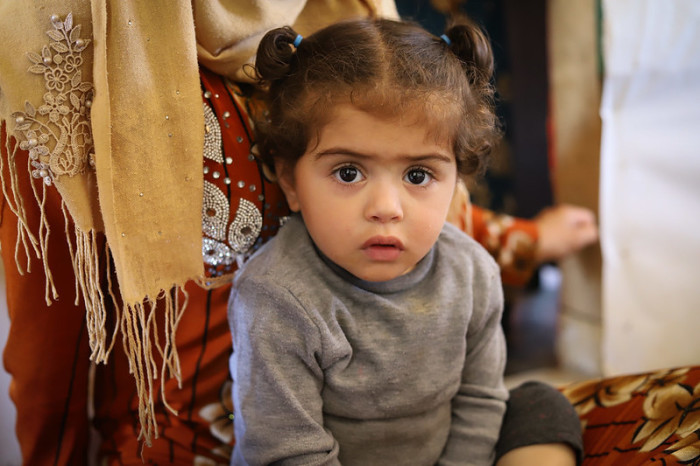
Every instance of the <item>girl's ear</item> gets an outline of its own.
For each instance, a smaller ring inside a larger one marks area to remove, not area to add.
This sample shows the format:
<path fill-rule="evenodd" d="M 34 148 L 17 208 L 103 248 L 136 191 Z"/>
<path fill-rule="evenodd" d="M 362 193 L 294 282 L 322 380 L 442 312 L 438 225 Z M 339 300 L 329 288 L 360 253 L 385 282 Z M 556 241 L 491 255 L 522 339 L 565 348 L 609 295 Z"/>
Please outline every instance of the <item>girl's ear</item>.
<path fill-rule="evenodd" d="M 292 212 L 299 212 L 300 207 L 295 187 L 293 165 L 291 168 L 288 163 L 284 163 L 283 161 L 275 160 L 275 172 L 278 178 L 278 182 L 284 193 L 288 204 Z"/>

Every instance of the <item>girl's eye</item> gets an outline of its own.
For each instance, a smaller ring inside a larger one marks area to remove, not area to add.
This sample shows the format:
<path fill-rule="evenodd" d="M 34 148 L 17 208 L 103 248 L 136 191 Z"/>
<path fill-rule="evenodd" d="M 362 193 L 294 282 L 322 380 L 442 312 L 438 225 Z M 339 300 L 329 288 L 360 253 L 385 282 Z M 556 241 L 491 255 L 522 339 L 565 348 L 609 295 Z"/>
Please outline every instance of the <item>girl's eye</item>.
<path fill-rule="evenodd" d="M 432 178 L 430 173 L 423 169 L 411 169 L 405 176 L 405 180 L 409 183 L 416 186 L 423 186 L 427 184 Z"/>
<path fill-rule="evenodd" d="M 355 183 L 361 181 L 363 177 L 362 173 L 354 166 L 343 166 L 335 171 L 334 175 L 340 182 L 345 183 Z"/>

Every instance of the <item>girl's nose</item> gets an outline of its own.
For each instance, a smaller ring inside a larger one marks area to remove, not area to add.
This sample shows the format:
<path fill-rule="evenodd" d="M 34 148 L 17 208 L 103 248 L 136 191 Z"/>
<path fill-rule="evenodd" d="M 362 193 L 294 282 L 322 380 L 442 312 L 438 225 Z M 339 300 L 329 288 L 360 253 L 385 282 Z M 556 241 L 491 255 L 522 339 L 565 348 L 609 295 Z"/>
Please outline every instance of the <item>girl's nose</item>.
<path fill-rule="evenodd" d="M 373 186 L 367 193 L 367 199 L 365 215 L 368 220 L 382 223 L 402 220 L 404 215 L 402 206 L 400 188 L 390 183 L 384 182 L 376 182 Z"/>

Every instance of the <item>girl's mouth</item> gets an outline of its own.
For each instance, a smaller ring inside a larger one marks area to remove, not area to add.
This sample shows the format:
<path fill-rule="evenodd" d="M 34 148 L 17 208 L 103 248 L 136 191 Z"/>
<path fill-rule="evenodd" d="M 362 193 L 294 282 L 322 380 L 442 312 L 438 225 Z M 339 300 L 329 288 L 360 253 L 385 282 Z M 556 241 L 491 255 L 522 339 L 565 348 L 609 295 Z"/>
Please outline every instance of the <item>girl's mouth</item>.
<path fill-rule="evenodd" d="M 375 236 L 366 241 L 362 246 L 363 251 L 371 260 L 383 262 L 388 262 L 396 260 L 400 256 L 404 249 L 403 245 L 399 239 L 394 237 Z"/>

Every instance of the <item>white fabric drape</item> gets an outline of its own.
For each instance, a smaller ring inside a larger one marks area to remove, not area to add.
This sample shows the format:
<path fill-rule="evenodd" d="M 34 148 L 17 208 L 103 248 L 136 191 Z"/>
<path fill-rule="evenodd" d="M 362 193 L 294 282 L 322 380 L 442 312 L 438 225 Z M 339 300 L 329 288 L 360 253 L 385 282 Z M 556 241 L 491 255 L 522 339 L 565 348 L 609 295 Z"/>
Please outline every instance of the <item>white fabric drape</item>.
<path fill-rule="evenodd" d="M 605 76 L 601 113 L 603 124 L 601 156 L 601 242 L 603 254 L 603 366 L 604 373 L 618 373 L 700 363 L 700 228 L 700 3 L 696 0 L 605 0 L 603 4 Z"/>

